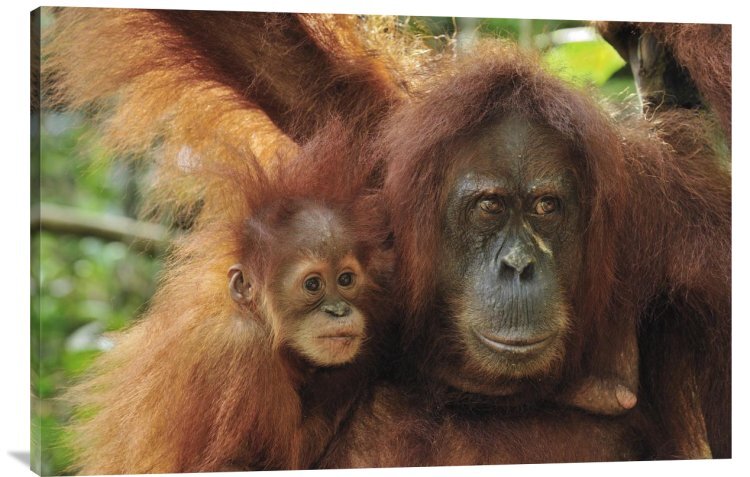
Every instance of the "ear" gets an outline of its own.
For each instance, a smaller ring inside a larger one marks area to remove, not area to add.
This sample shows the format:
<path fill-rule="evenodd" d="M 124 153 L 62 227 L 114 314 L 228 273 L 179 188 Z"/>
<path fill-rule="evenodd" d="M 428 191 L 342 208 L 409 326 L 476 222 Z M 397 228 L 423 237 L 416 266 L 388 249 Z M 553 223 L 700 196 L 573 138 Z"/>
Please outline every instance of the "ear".
<path fill-rule="evenodd" d="M 229 279 L 229 292 L 232 299 L 239 304 L 248 304 L 252 303 L 253 288 L 248 276 L 243 265 L 241 264 L 234 264 L 229 269 L 227 275 Z"/>

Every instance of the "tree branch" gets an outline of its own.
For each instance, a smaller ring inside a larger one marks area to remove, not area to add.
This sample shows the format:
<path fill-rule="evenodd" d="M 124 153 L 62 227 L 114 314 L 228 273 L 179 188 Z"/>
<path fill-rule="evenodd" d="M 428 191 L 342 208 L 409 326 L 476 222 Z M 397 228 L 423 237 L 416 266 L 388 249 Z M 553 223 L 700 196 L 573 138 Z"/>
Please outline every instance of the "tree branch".
<path fill-rule="evenodd" d="M 85 212 L 75 208 L 46 203 L 41 203 L 31 208 L 31 234 L 36 233 L 42 230 L 55 233 L 98 237 L 106 240 L 123 242 L 138 250 L 150 253 L 157 253 L 165 248 L 169 243 L 170 234 L 166 228 L 158 224 L 139 221 L 127 217 Z"/>

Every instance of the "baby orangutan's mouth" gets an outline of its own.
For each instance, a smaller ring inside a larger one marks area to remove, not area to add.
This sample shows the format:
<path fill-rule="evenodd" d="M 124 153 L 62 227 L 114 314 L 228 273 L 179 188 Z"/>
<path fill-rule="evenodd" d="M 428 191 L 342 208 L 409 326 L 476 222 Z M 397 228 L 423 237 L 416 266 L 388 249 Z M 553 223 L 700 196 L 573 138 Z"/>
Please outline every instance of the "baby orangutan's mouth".
<path fill-rule="evenodd" d="M 350 329 L 338 331 L 326 331 L 317 337 L 317 341 L 321 356 L 325 356 L 324 361 L 327 365 L 339 365 L 344 364 L 352 360 L 358 353 L 363 342 L 363 334 L 355 332 Z"/>
<path fill-rule="evenodd" d="M 329 365 L 340 365 L 350 362 L 358 354 L 365 339 L 365 330 L 361 323 L 355 322 L 346 322 L 342 323 L 331 323 L 317 330 L 317 336 L 315 336 L 316 347 L 319 354 L 319 361 Z"/>
<path fill-rule="evenodd" d="M 361 337 L 359 334 L 351 332 L 338 332 L 336 333 L 331 333 L 324 335 L 319 336 L 318 339 L 330 340 L 333 342 L 341 344 L 347 344 L 356 339 Z"/>

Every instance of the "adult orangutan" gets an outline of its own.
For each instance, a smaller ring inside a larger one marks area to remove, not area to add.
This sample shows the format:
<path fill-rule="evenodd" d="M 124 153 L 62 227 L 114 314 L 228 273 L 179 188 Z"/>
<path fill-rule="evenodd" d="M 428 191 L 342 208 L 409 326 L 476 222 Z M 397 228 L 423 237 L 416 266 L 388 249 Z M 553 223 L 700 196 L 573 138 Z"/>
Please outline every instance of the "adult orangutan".
<path fill-rule="evenodd" d="M 731 184 L 729 173 L 711 145 L 705 121 L 693 112 L 672 111 L 651 122 L 613 123 L 591 100 L 543 72 L 537 63 L 510 49 L 494 49 L 464 58 L 416 102 L 404 105 L 387 120 L 380 146 L 388 165 L 384 188 L 391 211 L 397 254 L 397 282 L 410 312 L 404 331 L 407 362 L 413 365 L 395 384 L 382 384 L 359 409 L 323 464 L 330 467 L 428 465 L 585 460 L 579 453 L 596 459 L 730 456 L 729 393 L 724 384 L 729 372 Z M 535 403 L 539 396 L 554 395 L 580 379 L 628 364 L 635 328 L 639 326 L 641 403 L 632 413 L 606 422 L 610 427 L 598 451 L 588 447 L 603 423 L 570 418 L 570 412 Z M 642 437 L 618 440 L 617 424 Z M 410 416 L 421 416 L 409 427 L 401 423 Z M 550 437 L 535 443 L 533 435 Z M 562 426 L 571 434 L 556 435 Z"/>

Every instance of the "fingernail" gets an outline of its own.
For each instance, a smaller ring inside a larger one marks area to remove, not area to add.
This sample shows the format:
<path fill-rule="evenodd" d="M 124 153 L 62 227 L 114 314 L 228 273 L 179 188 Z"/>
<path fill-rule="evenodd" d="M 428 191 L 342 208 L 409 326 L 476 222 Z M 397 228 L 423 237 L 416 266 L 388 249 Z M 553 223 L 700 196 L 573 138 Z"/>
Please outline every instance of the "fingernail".
<path fill-rule="evenodd" d="M 635 394 L 626 387 L 622 385 L 618 385 L 616 389 L 616 396 L 618 401 L 623 408 L 627 409 L 631 409 L 635 406 L 637 402 L 637 398 Z"/>

